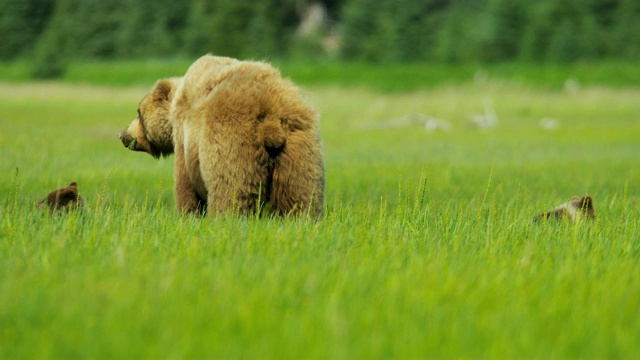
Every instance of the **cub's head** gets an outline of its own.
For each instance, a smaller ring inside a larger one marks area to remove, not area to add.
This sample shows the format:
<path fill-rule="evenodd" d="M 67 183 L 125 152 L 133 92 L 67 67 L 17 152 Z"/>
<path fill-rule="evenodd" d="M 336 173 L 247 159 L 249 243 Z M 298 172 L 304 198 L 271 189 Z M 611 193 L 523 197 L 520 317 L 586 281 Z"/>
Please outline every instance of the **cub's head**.
<path fill-rule="evenodd" d="M 580 198 L 578 197 L 573 197 L 570 203 L 573 208 L 576 215 L 576 220 L 580 220 L 582 217 L 586 217 L 586 218 L 591 220 L 595 219 L 595 214 L 592 196 L 587 195 Z"/>
<path fill-rule="evenodd" d="M 163 156 L 168 156 L 174 152 L 172 137 L 172 127 L 169 120 L 169 114 L 172 98 L 179 83 L 182 78 L 170 78 L 157 81 L 153 88 L 140 102 L 137 111 L 137 116 L 130 125 L 119 134 L 119 137 L 125 147 L 131 150 L 145 152 L 156 158 Z"/>

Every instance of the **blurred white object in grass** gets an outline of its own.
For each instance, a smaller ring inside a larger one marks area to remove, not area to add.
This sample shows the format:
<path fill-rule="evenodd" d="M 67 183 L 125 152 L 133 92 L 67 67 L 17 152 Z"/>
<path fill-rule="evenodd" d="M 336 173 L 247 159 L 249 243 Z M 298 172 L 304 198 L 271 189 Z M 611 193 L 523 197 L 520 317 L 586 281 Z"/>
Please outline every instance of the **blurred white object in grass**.
<path fill-rule="evenodd" d="M 484 103 L 484 114 L 480 115 L 473 115 L 468 123 L 472 127 L 482 129 L 488 129 L 496 127 L 498 124 L 498 119 L 495 110 L 492 105 L 490 100 L 486 100 Z"/>
<path fill-rule="evenodd" d="M 554 118 L 545 117 L 540 120 L 539 125 L 542 129 L 550 131 L 554 131 L 558 129 L 560 126 L 560 124 L 558 120 Z"/>

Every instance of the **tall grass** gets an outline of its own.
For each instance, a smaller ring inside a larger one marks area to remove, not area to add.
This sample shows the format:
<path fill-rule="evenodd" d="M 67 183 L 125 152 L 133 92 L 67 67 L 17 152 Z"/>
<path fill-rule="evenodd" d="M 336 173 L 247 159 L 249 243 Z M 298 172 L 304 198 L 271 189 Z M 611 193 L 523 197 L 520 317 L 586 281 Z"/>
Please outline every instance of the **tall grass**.
<path fill-rule="evenodd" d="M 228 216 L 203 219 L 177 216 L 172 193 L 172 158 L 156 161 L 147 155 L 128 151 L 118 141 L 116 133 L 132 119 L 143 88 L 118 89 L 54 84 L 0 85 L 0 172 L 0 272 L 0 358 L 461 358 L 634 358 L 640 355 L 640 280 L 636 275 L 640 266 L 638 152 L 640 133 L 638 91 L 590 88 L 561 92 L 489 81 L 481 84 L 450 85 L 417 92 L 386 94 L 368 90 L 325 87 L 312 87 L 307 95 L 321 110 L 327 174 L 326 216 L 322 221 Z M 598 219 L 591 223 L 531 223 L 533 215 L 585 192 L 593 195 Z M 33 203 L 54 188 L 75 180 L 89 203 L 86 211 L 54 215 L 36 210 Z M 482 112 L 487 101 L 494 106 L 500 122 L 495 129 L 475 129 L 466 124 L 472 114 Z M 421 124 L 402 121 L 408 114 L 423 114 L 450 121 L 453 130 L 428 133 Z M 556 118 L 560 125 L 553 131 L 539 127 L 540 118 Z"/>

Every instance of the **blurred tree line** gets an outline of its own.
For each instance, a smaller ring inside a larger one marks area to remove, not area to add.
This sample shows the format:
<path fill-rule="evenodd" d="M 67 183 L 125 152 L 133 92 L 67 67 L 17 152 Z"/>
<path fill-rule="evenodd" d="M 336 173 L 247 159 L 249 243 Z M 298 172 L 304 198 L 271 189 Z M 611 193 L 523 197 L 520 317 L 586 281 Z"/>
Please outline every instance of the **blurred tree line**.
<path fill-rule="evenodd" d="M 349 60 L 377 62 L 474 62 L 531 61 L 566 62 L 585 59 L 618 58 L 640 60 L 640 0 L 299 0 L 0 0 L 0 61 L 27 58 L 43 65 L 43 71 L 58 72 L 68 59 L 116 59 L 198 56 L 207 52 L 241 58 L 279 58 L 291 56 L 303 56 L 308 58 L 337 57 Z M 313 20 L 309 13 L 313 7 L 322 9 L 310 31 L 301 31 L 304 22 Z"/>
<path fill-rule="evenodd" d="M 365 59 L 378 62 L 428 61 L 447 62 L 472 62 L 529 61 L 568 62 L 584 59 L 601 59 L 608 58 L 640 60 L 640 1 L 636 0 L 424 0 L 356 0 L 345 2 L 341 12 L 343 39 L 342 56 L 351 59 Z"/>

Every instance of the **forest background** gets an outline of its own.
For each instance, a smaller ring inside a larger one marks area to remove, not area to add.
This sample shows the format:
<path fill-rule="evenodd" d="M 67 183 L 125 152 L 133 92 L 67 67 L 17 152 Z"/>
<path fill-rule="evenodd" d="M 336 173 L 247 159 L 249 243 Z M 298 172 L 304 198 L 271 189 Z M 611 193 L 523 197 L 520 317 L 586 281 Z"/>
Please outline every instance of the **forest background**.
<path fill-rule="evenodd" d="M 380 64 L 413 63 L 502 63 L 506 62 L 566 64 L 581 61 L 617 60 L 634 61 L 640 58 L 640 2 L 633 0 L 387 0 L 266 0 L 258 2 L 247 0 L 106 0 L 98 1 L 76 0 L 6 0 L 0 3 L 0 33 L 4 34 L 0 47 L 0 61 L 11 62 L 27 60 L 33 64 L 31 75 L 37 78 L 55 78 L 63 75 L 70 61 L 193 58 L 208 52 L 245 59 L 298 59 L 320 61 L 331 59 Z"/>

